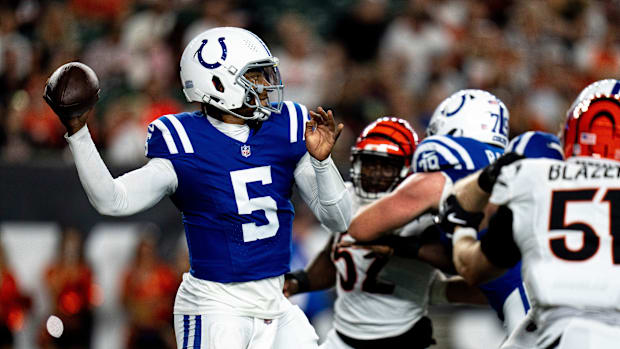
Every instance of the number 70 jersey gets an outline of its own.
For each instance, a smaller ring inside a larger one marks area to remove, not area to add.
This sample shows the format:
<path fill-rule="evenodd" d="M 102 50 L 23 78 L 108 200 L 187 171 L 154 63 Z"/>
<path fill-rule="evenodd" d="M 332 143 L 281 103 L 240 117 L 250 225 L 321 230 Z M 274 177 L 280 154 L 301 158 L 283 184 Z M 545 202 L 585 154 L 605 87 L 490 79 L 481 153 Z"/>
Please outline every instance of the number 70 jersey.
<path fill-rule="evenodd" d="M 546 159 L 526 159 L 504 167 L 493 190 L 490 201 L 498 205 L 507 205 L 513 213 L 513 239 L 522 254 L 522 275 L 533 305 L 546 307 L 561 306 L 596 309 L 604 308 L 620 310 L 620 162 L 609 160 L 579 157 L 573 157 L 565 161 Z"/>
<path fill-rule="evenodd" d="M 171 198 L 182 214 L 190 257 L 190 274 L 200 279 L 225 283 L 251 281 L 282 275 L 289 270 L 292 226 L 294 210 L 290 200 L 294 181 L 294 172 L 298 162 L 307 153 L 303 134 L 307 113 L 306 108 L 291 102 L 285 102 L 282 113 L 274 114 L 257 129 L 252 129 L 246 142 L 242 143 L 222 133 L 200 112 L 165 115 L 150 124 L 146 147 L 146 156 L 152 158 L 165 158 L 171 161 L 178 179 L 178 186 Z"/>

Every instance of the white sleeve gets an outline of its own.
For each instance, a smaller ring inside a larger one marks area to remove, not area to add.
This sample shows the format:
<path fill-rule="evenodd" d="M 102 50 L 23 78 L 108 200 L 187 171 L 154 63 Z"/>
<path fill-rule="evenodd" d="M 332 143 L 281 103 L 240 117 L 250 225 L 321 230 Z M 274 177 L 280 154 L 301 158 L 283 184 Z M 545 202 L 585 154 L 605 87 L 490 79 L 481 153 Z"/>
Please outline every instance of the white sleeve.
<path fill-rule="evenodd" d="M 307 153 L 299 161 L 295 170 L 294 175 L 295 181 L 300 191 L 300 195 L 322 224 L 326 226 L 329 230 L 337 232 L 343 232 L 347 230 L 351 219 L 352 205 L 351 198 L 343 180 L 331 157 L 321 161 L 315 159 Z"/>
<path fill-rule="evenodd" d="M 508 203 L 512 198 L 514 194 L 513 186 L 515 181 L 515 177 L 518 171 L 515 164 L 510 164 L 503 167 L 492 190 L 491 196 L 488 201 L 496 205 L 504 205 Z M 519 188 L 516 185 L 514 188 Z"/>
<path fill-rule="evenodd" d="M 65 135 L 71 149 L 80 180 L 91 204 L 100 214 L 114 216 L 130 215 L 152 207 L 166 195 L 174 193 L 178 184 L 177 177 L 171 162 L 167 159 L 157 158 L 150 160 L 147 164 L 140 168 L 127 173 L 115 179 L 111 175 L 92 140 L 88 129 L 85 125 L 81 130 L 69 137 Z"/>

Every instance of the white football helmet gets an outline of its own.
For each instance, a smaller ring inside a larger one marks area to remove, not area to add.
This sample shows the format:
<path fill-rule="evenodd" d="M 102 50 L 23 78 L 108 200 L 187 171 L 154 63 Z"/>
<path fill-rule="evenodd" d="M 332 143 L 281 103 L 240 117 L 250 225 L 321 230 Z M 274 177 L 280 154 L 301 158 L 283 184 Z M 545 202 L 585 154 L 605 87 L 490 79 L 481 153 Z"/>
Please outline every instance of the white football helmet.
<path fill-rule="evenodd" d="M 482 90 L 472 89 L 464 89 L 453 94 L 440 103 L 433 113 L 426 132 L 428 136 L 439 135 L 448 135 L 472 138 L 484 143 L 495 145 L 504 148 L 508 143 L 509 121 L 509 112 L 503 102 L 491 93 Z"/>
<path fill-rule="evenodd" d="M 277 67 L 279 60 L 272 56 L 268 48 L 260 38 L 251 32 L 241 28 L 229 27 L 220 27 L 208 30 L 200 34 L 190 41 L 182 55 L 180 65 L 180 75 L 184 93 L 188 102 L 197 102 L 209 104 L 225 112 L 246 120 L 266 120 L 272 112 L 280 112 L 282 107 L 283 84 Z M 258 70 L 262 72 L 268 85 L 257 84 L 243 75 L 250 70 Z M 254 109 L 253 115 L 248 117 L 232 111 L 244 106 Z M 267 106 L 261 105 L 259 95 L 267 91 L 269 102 Z"/>

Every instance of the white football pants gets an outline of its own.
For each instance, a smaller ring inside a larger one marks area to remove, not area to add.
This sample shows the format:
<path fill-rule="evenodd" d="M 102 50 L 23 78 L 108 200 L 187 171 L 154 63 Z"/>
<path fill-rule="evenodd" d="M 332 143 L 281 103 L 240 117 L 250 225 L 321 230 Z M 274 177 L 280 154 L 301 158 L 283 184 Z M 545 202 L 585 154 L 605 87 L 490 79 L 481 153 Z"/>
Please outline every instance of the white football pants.
<path fill-rule="evenodd" d="M 177 345 L 177 349 L 305 349 L 318 349 L 318 336 L 301 309 L 296 305 L 291 307 L 285 314 L 278 318 L 272 319 L 263 319 L 252 317 L 221 314 L 186 315 L 174 314 L 174 325 Z"/>

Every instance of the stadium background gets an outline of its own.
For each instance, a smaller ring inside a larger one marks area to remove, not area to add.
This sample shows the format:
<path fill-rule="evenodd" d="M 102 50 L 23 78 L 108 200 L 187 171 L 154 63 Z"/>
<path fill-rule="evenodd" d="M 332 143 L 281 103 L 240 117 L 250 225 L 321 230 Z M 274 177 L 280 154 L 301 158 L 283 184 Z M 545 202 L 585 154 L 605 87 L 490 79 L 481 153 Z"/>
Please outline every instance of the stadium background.
<path fill-rule="evenodd" d="M 344 177 L 348 179 L 349 149 L 364 125 L 382 115 L 392 115 L 408 119 L 421 134 L 437 102 L 462 87 L 487 89 L 501 98 L 510 110 L 511 136 L 532 129 L 557 132 L 570 102 L 585 85 L 600 78 L 617 77 L 620 70 L 620 1 L 552 0 L 511 1 L 431 0 L 198 1 L 194 0 L 76 0 L 65 1 L 5 0 L 0 3 L 0 244 L 0 324 L 0 339 L 8 338 L 7 327 L 15 332 L 15 348 L 54 348 L 54 343 L 42 327 L 49 314 L 66 315 L 66 326 L 71 327 L 71 317 L 93 314 L 93 348 L 123 348 L 136 331 L 157 329 L 172 334 L 165 318 L 169 308 L 155 309 L 154 304 L 170 304 L 181 272 L 187 269 L 180 217 L 168 199 L 138 216 L 119 219 L 101 217 L 90 207 L 80 185 L 63 137 L 64 130 L 42 98 L 44 82 L 54 69 L 68 61 L 79 60 L 93 67 L 101 80 L 101 98 L 88 124 L 95 140 L 115 176 L 144 163 L 143 148 L 147 124 L 159 115 L 192 109 L 182 98 L 178 76 L 178 61 L 185 44 L 197 33 L 214 26 L 241 26 L 258 33 L 280 59 L 286 98 L 314 108 L 319 105 L 333 109 L 337 118 L 346 124 L 334 157 Z M 501 327 L 491 312 L 486 309 L 433 307 L 431 312 L 436 328 L 437 348 L 490 348 L 501 339 Z M 294 267 L 301 267 L 321 247 L 326 236 L 307 209 L 297 203 Z M 329 327 L 331 293 L 298 298 L 320 333 Z M 83 282 L 70 291 L 62 291 L 62 269 L 81 271 Z M 62 254 L 75 264 L 58 263 Z M 12 275 L 18 287 L 13 289 Z"/>

